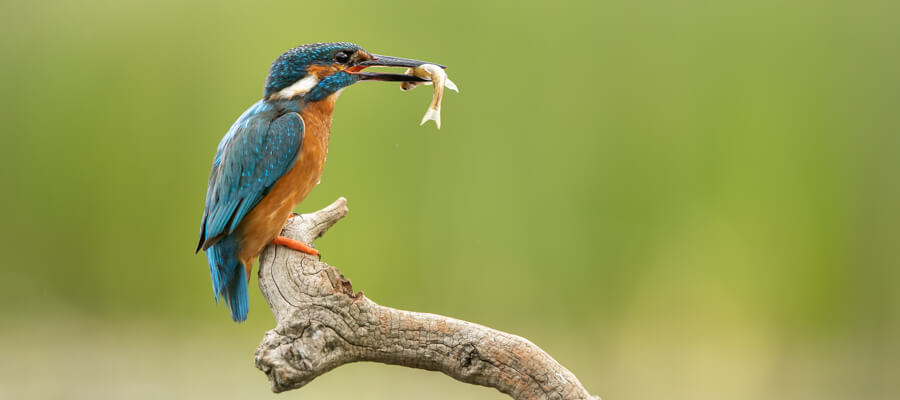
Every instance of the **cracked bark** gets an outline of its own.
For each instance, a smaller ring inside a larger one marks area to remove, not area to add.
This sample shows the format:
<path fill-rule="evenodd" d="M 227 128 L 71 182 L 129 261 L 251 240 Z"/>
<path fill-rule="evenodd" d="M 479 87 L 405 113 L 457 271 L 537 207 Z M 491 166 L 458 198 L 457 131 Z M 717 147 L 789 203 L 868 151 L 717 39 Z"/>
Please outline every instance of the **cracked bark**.
<path fill-rule="evenodd" d="M 372 361 L 442 372 L 462 382 L 496 388 L 516 399 L 599 399 L 586 391 L 574 375 L 537 346 L 524 338 L 472 323 L 438 315 L 399 310 L 376 304 L 361 293 L 354 293 L 350 282 L 336 269 L 309 255 L 278 246 L 268 246 L 260 256 L 259 286 L 277 322 L 277 326 L 266 333 L 255 354 L 256 366 L 268 376 L 273 392 L 279 392 L 300 388 L 322 374 L 343 364 L 359 361 Z M 324 209 L 292 218 L 283 230 L 282 235 L 310 244 L 347 214 L 346 200 L 341 198 Z"/>

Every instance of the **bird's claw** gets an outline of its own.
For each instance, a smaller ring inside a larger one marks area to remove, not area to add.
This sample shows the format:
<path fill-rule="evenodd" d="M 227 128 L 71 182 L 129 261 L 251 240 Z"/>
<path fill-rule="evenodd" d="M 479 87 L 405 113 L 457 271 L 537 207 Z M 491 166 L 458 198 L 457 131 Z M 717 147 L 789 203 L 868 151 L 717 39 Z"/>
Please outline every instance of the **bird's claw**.
<path fill-rule="evenodd" d="M 321 256 L 318 250 L 300 241 L 292 239 L 282 236 L 278 236 L 273 240 L 273 244 L 277 245 L 281 245 L 306 254 L 317 256 L 321 261 Z"/>

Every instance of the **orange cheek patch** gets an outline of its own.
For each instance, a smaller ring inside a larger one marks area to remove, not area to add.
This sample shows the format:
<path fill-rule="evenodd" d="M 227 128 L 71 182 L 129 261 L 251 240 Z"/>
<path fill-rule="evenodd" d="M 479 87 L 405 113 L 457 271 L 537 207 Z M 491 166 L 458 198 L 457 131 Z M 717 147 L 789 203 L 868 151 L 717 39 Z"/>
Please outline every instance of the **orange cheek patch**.
<path fill-rule="evenodd" d="M 337 72 L 341 69 L 337 65 L 323 65 L 313 64 L 306 69 L 309 74 L 314 74 L 320 80 Z"/>

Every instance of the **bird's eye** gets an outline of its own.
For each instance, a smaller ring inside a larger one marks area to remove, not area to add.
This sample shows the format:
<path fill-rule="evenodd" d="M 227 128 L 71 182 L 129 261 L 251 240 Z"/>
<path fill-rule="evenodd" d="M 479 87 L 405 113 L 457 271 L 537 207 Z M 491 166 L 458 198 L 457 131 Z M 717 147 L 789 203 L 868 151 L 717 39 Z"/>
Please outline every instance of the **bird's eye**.
<path fill-rule="evenodd" d="M 348 52 L 344 51 L 340 51 L 335 54 L 334 58 L 336 62 L 344 64 L 349 62 L 351 58 L 350 54 Z"/>

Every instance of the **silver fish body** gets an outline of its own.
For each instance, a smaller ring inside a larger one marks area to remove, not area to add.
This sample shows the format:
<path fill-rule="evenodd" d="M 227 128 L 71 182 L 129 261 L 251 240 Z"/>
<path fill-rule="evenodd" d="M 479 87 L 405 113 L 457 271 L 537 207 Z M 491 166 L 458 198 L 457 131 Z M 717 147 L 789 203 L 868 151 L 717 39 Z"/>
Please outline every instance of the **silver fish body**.
<path fill-rule="evenodd" d="M 422 125 L 429 120 L 434 120 L 439 129 L 441 125 L 440 118 L 440 110 L 444 89 L 445 87 L 455 91 L 459 92 L 458 88 L 448 77 L 446 73 L 441 67 L 431 64 L 424 64 L 414 68 L 409 68 L 406 72 L 407 75 L 413 75 L 430 81 L 422 83 L 429 85 L 433 83 L 434 87 L 432 100 L 420 124 Z M 401 84 L 401 90 L 407 91 L 415 88 L 420 83 L 416 82 L 405 82 Z"/>

